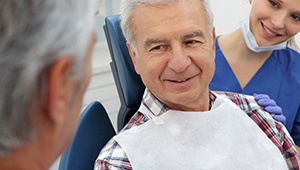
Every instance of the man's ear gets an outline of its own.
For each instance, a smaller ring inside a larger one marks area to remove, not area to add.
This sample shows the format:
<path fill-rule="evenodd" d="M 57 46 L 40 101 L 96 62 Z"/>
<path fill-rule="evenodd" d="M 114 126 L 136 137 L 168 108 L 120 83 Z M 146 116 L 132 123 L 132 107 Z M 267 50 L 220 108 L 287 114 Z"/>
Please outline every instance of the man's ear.
<path fill-rule="evenodd" d="M 213 39 L 212 46 L 214 55 L 215 57 L 216 45 L 215 47 L 216 39 L 215 27 L 213 27 L 211 35 L 212 35 L 212 41 Z"/>
<path fill-rule="evenodd" d="M 127 47 L 133 63 L 134 65 L 135 70 L 137 73 L 138 74 L 139 74 L 139 70 L 137 64 L 136 65 L 137 60 L 136 62 L 138 56 L 137 56 L 136 52 L 132 46 L 127 42 L 126 43 Z"/>
<path fill-rule="evenodd" d="M 215 43 L 216 38 L 215 27 L 213 27 L 212 32 L 212 36 Z"/>
<path fill-rule="evenodd" d="M 70 77 L 72 70 L 73 63 L 71 58 L 67 56 L 66 57 L 62 57 L 56 60 L 54 64 L 52 66 L 49 72 L 48 83 L 48 89 L 46 105 L 47 113 L 49 118 L 54 122 L 62 121 L 65 119 L 68 107 L 69 107 L 69 102 L 70 94 L 72 89 L 71 84 Z"/>

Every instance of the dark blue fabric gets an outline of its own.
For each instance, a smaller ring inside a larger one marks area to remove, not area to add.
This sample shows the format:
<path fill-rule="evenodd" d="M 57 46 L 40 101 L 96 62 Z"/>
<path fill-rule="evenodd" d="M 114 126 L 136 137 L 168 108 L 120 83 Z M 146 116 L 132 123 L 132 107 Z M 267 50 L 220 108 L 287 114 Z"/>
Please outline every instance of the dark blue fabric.
<path fill-rule="evenodd" d="M 119 15 L 113 15 L 105 17 L 105 23 L 104 27 L 105 35 L 107 40 L 112 62 L 110 63 L 113 75 L 118 92 L 121 105 L 118 115 L 118 131 L 120 131 L 138 109 L 140 105 L 144 91 L 145 87 L 139 75 L 135 71 L 134 67 L 126 45 L 126 41 L 123 35 L 122 31 L 120 27 L 120 22 Z"/>
<path fill-rule="evenodd" d="M 116 134 L 107 113 L 105 109 L 100 102 L 94 101 L 86 107 L 86 108 L 82 113 L 79 121 L 79 125 L 72 142 L 69 147 L 61 157 L 59 166 L 59 170 L 93 170 L 94 166 L 94 162 L 99 154 L 104 145 Z"/>
<path fill-rule="evenodd" d="M 270 96 L 270 98 L 274 99 L 279 106 L 283 109 L 283 114 L 287 117 L 286 125 L 287 129 L 291 134 L 297 145 L 300 146 L 300 89 L 300 54 L 297 52 L 289 48 L 282 50 L 278 50 L 274 51 L 271 55 L 246 86 L 244 89 L 241 89 L 240 85 L 223 54 L 219 47 L 218 41 L 216 39 L 216 56 L 215 60 L 216 64 L 216 71 L 213 79 L 209 86 L 211 90 L 236 92 L 246 94 L 252 95 L 255 93 L 259 93 L 266 94 Z"/>

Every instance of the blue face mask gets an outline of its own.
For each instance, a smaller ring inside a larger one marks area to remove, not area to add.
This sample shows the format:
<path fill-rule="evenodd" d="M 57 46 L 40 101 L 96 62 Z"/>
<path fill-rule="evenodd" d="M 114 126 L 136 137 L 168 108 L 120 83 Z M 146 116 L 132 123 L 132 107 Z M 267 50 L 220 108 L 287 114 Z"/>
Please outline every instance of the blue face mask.
<path fill-rule="evenodd" d="M 260 47 L 257 43 L 255 38 L 250 29 L 249 19 L 245 19 L 247 20 L 242 20 L 240 23 L 241 31 L 242 29 L 243 36 L 248 48 L 253 51 L 259 53 L 259 52 L 263 52 L 277 50 L 285 49 L 287 46 L 287 41 L 285 41 L 281 43 L 275 45 L 269 46 Z"/>

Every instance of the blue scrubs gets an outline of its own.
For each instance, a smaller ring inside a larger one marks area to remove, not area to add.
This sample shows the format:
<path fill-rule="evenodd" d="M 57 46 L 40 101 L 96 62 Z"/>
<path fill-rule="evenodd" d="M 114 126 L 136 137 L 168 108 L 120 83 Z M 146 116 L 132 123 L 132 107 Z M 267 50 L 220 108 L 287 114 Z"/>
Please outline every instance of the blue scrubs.
<path fill-rule="evenodd" d="M 239 83 L 228 63 L 225 57 L 219 47 L 218 40 L 216 40 L 216 69 L 215 74 L 211 83 L 210 84 L 210 89 L 218 91 L 228 91 L 252 95 L 255 93 L 268 94 L 271 98 L 275 100 L 277 104 L 283 109 L 283 113 L 286 117 L 286 127 L 295 141 L 296 145 L 300 146 L 300 54 L 292 49 L 288 48 L 283 50 L 275 50 L 245 87 L 244 89 L 241 88 Z"/>

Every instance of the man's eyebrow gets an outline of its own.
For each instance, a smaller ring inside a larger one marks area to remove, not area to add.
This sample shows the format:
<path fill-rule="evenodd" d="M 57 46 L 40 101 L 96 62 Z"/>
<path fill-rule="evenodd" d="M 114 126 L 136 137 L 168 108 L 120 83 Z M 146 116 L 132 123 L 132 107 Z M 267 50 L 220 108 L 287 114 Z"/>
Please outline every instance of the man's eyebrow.
<path fill-rule="evenodd" d="M 183 39 L 186 39 L 194 37 L 204 37 L 204 34 L 202 30 L 195 30 L 197 31 L 193 31 L 183 36 Z"/>
<path fill-rule="evenodd" d="M 153 44 L 157 44 L 167 42 L 168 40 L 160 38 L 151 38 L 147 39 L 144 43 L 143 46 L 146 50 L 148 48 Z M 197 30 L 190 32 L 183 36 L 183 39 L 186 39 L 194 37 L 204 37 L 204 34 L 202 30 Z"/>
<path fill-rule="evenodd" d="M 156 39 L 147 39 L 144 43 L 143 45 L 145 49 L 149 48 L 152 44 L 156 44 L 164 42 L 166 42 L 166 40 L 158 38 Z"/>

